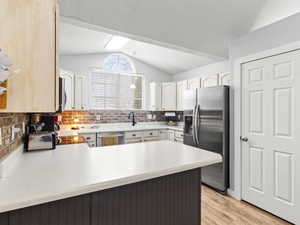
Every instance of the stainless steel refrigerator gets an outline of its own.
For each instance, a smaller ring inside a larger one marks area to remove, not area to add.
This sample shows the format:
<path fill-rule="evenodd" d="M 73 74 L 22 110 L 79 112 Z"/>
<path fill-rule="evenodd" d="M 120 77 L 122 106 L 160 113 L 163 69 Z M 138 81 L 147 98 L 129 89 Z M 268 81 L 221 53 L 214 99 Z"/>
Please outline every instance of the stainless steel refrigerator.
<path fill-rule="evenodd" d="M 229 186 L 229 86 L 219 86 L 217 87 L 203 88 L 192 90 L 186 90 L 184 94 L 184 123 L 185 121 L 184 130 L 184 144 L 190 145 L 209 151 L 221 154 L 223 158 L 223 162 L 215 165 L 204 167 L 202 170 L 202 182 L 220 192 L 226 193 Z"/>

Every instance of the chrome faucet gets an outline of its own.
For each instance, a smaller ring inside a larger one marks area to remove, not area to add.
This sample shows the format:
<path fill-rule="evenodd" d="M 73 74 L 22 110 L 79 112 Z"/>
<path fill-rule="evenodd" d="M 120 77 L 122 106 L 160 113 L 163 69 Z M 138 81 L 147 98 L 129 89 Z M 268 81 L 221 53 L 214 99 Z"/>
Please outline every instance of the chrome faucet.
<path fill-rule="evenodd" d="M 132 126 L 136 126 L 134 125 L 138 122 L 135 121 L 135 116 L 134 112 L 130 112 L 128 116 L 128 119 L 131 119 L 132 116 Z"/>

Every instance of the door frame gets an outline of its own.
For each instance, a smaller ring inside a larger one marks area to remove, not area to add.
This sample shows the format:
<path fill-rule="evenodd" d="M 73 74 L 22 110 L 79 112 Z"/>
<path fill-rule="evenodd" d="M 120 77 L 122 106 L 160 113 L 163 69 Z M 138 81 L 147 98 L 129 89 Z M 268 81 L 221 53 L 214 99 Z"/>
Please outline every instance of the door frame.
<path fill-rule="evenodd" d="M 242 65 L 248 62 L 254 61 L 273 56 L 290 52 L 291 51 L 300 50 L 300 41 L 294 42 L 289 44 L 277 47 L 267 50 L 263 51 L 243 57 L 241 57 L 233 61 L 233 77 L 234 99 L 234 124 L 233 129 L 234 135 L 233 133 L 234 138 L 233 142 L 234 152 L 234 164 L 233 162 L 234 168 L 230 170 L 233 171 L 234 177 L 234 185 L 231 185 L 231 188 L 234 187 L 234 190 L 230 189 L 228 193 L 233 197 L 239 200 L 242 200 L 242 173 L 243 175 L 242 166 L 242 144 L 240 140 L 240 135 L 241 137 L 243 133 L 242 126 L 242 105 L 243 95 L 242 72 Z"/>

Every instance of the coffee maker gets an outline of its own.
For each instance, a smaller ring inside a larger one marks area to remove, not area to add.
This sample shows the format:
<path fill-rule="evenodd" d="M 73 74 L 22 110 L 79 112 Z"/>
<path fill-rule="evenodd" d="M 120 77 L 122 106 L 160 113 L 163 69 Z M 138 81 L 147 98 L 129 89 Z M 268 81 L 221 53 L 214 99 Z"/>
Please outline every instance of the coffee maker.
<path fill-rule="evenodd" d="M 56 148 L 57 138 L 57 125 L 54 117 L 50 115 L 46 114 L 47 115 L 41 114 L 30 114 L 29 117 L 29 121 L 26 127 L 25 139 L 24 146 L 25 151 L 46 150 L 52 150 Z"/>

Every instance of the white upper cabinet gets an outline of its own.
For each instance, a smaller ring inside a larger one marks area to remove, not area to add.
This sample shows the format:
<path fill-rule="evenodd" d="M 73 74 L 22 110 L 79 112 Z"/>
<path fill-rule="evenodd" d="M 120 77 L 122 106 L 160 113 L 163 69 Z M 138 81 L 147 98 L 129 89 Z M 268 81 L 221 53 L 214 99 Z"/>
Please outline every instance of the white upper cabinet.
<path fill-rule="evenodd" d="M 75 108 L 75 98 L 74 94 L 75 90 L 74 85 L 75 83 L 74 78 L 75 80 L 75 76 L 72 72 L 64 71 L 61 70 L 60 75 L 64 80 L 65 84 L 65 93 L 66 101 L 65 110 L 74 110 Z"/>
<path fill-rule="evenodd" d="M 203 78 L 202 79 L 201 86 L 202 88 L 211 87 L 218 86 L 219 84 L 219 75 L 217 74 L 215 75 L 210 75 Z"/>
<path fill-rule="evenodd" d="M 75 109 L 80 110 L 87 110 L 89 107 L 88 88 L 88 77 L 83 75 L 76 75 L 75 78 L 75 86 L 74 84 L 75 90 L 74 92 L 75 96 Z"/>
<path fill-rule="evenodd" d="M 169 82 L 167 83 L 163 83 L 162 86 L 162 110 L 165 111 L 175 111 L 177 107 L 176 104 L 177 90 L 176 92 L 177 86 L 176 88 L 176 83 Z"/>
<path fill-rule="evenodd" d="M 201 82 L 200 78 L 193 78 L 195 79 L 191 79 L 187 81 L 187 89 L 196 89 L 201 87 Z"/>
<path fill-rule="evenodd" d="M 223 73 L 219 75 L 219 85 L 224 85 L 231 86 L 232 84 L 232 75 L 229 73 Z"/>
<path fill-rule="evenodd" d="M 188 84 L 186 80 L 182 81 L 177 82 L 177 110 L 179 111 L 183 111 L 183 104 L 184 96 L 184 92 L 187 88 L 187 84 Z"/>
<path fill-rule="evenodd" d="M 160 111 L 162 108 L 162 84 L 160 83 L 155 82 L 151 82 L 149 86 L 150 90 L 150 103 L 149 110 L 154 111 Z"/>

